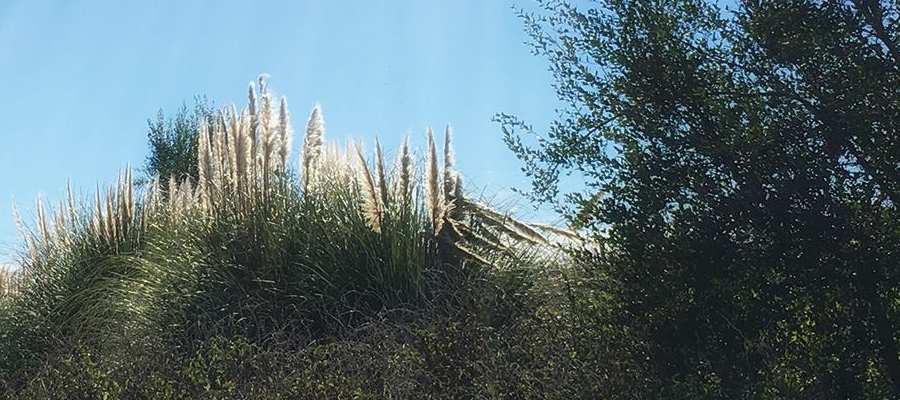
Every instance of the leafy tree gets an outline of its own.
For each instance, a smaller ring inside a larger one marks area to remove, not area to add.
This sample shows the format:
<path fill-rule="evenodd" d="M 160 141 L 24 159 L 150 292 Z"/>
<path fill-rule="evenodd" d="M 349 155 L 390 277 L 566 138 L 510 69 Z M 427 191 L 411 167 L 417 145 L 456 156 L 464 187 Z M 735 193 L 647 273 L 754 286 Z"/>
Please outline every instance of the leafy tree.
<path fill-rule="evenodd" d="M 603 241 L 604 251 L 584 257 L 591 290 L 578 291 L 577 305 L 590 304 L 587 328 L 620 333 L 617 343 L 603 345 L 628 349 L 599 363 L 595 375 L 613 398 L 883 398 L 900 396 L 898 257 L 900 253 L 900 108 L 900 52 L 900 3 L 883 0 L 744 0 L 728 11 L 711 0 L 601 0 L 587 4 L 541 0 L 543 12 L 521 13 L 536 53 L 549 59 L 558 97 L 566 104 L 545 136 L 538 136 L 526 122 L 509 115 L 498 115 L 508 145 L 524 162 L 524 171 L 533 178 L 533 199 L 540 201 L 566 200 L 558 207 L 575 225 L 595 233 Z M 560 194 L 560 176 L 574 173 L 585 180 L 584 191 Z M 622 368 L 640 372 L 637 381 L 623 379 Z"/>
<path fill-rule="evenodd" d="M 196 180 L 198 174 L 197 167 L 197 138 L 200 125 L 203 121 L 213 122 L 215 112 L 213 107 L 206 98 L 197 96 L 192 110 L 183 104 L 173 118 L 166 118 L 161 108 L 155 121 L 148 118 L 148 139 L 150 151 L 146 161 L 145 172 L 148 177 L 159 176 L 165 179 L 172 176 L 179 177 L 190 177 Z"/>

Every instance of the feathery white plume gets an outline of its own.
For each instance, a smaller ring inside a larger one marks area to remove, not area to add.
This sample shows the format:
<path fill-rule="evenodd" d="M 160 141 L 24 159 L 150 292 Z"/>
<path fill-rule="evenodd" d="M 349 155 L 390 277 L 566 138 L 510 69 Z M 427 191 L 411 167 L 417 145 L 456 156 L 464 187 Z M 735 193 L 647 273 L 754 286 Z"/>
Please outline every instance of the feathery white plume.
<path fill-rule="evenodd" d="M 407 204 L 411 199 L 413 185 L 415 181 L 415 167 L 412 155 L 409 148 L 409 139 L 407 135 L 401 145 L 396 156 L 394 171 L 394 176 L 392 180 L 395 195 L 403 204 Z"/>
<path fill-rule="evenodd" d="M 208 183 L 210 179 L 211 161 L 209 138 L 209 128 L 206 121 L 201 122 L 198 134 L 198 147 L 197 151 L 198 161 L 198 184 L 199 196 L 204 203 L 208 202 L 209 198 Z"/>
<path fill-rule="evenodd" d="M 376 173 L 378 181 L 378 188 L 382 210 L 382 216 L 384 213 L 384 209 L 387 209 L 389 205 L 389 200 L 388 193 L 389 189 L 385 170 L 384 166 L 382 150 L 380 143 L 376 136 Z"/>
<path fill-rule="evenodd" d="M 70 179 L 68 179 L 66 187 L 67 195 L 66 195 L 69 214 L 69 219 L 72 226 L 77 225 L 78 221 L 78 214 L 73 193 Z"/>
<path fill-rule="evenodd" d="M 50 231 L 49 226 L 47 221 L 46 212 L 42 200 L 39 196 L 36 201 L 36 205 L 37 219 L 38 227 L 42 242 L 45 246 L 50 244 Z"/>
<path fill-rule="evenodd" d="M 288 164 L 288 159 L 292 142 L 292 137 L 293 133 L 290 124 L 286 98 L 281 97 L 278 118 L 278 129 L 280 145 L 280 151 L 279 155 L 280 159 L 280 166 L 283 170 Z"/>
<path fill-rule="evenodd" d="M 442 192 L 439 182 L 439 176 L 436 146 L 434 140 L 433 132 L 430 127 L 427 131 L 427 153 L 425 169 L 425 193 L 426 201 L 433 228 L 436 234 L 440 230 L 443 213 L 443 205 Z"/>
<path fill-rule="evenodd" d="M 259 156 L 264 182 L 268 182 L 271 177 L 271 172 L 274 170 L 273 159 L 278 151 L 277 149 L 279 145 L 275 130 L 273 128 L 273 111 L 272 96 L 267 87 L 265 75 L 260 75 L 258 80 L 259 92 L 259 121 L 258 130 L 260 137 L 262 147 Z"/>
<path fill-rule="evenodd" d="M 444 201 L 449 202 L 455 194 L 454 183 L 455 185 L 454 170 L 454 166 L 455 162 L 452 147 L 452 134 L 450 126 L 448 125 L 445 130 L 444 155 L 443 182 L 443 191 Z"/>
<path fill-rule="evenodd" d="M 320 107 L 317 103 L 311 113 L 307 124 L 303 147 L 303 152 L 301 160 L 301 169 L 302 183 L 305 190 L 309 189 L 312 179 L 314 179 L 316 164 L 321 153 L 325 132 L 324 121 Z"/>
<path fill-rule="evenodd" d="M 357 178 L 362 192 L 363 210 L 372 227 L 376 231 L 380 231 L 381 227 L 381 221 L 382 211 L 374 183 L 373 178 L 361 148 L 357 144 L 355 151 L 358 167 Z"/>

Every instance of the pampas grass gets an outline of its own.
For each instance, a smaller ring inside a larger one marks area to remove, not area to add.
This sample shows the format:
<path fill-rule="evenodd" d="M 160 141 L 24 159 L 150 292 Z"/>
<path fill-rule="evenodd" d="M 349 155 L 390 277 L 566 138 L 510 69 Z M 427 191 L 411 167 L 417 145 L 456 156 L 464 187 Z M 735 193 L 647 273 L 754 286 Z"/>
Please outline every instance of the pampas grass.
<path fill-rule="evenodd" d="M 102 342 L 103 331 L 125 331 L 174 343 L 175 348 L 187 350 L 211 335 L 237 335 L 263 339 L 277 331 L 298 331 L 311 338 L 326 332 L 349 327 L 383 313 L 420 310 L 445 293 L 455 277 L 517 260 L 518 245 L 543 246 L 548 242 L 533 228 L 467 197 L 453 159 L 452 134 L 448 126 L 440 160 L 432 131 L 428 129 L 424 164 L 419 171 L 407 138 L 399 146 L 392 170 L 385 169 L 381 143 L 376 140 L 372 165 L 361 148 L 349 141 L 346 146 L 325 142 L 325 124 L 320 105 L 314 107 L 307 122 L 296 172 L 288 161 L 293 140 L 287 101 L 281 98 L 277 112 L 265 78 L 249 85 L 247 107 L 223 109 L 214 121 L 204 121 L 198 132 L 198 179 L 158 176 L 136 191 L 130 168 L 123 170 L 116 184 L 104 191 L 98 185 L 93 201 L 81 204 L 67 187 L 67 201 L 51 214 L 38 199 L 35 229 L 23 229 L 28 252 L 23 257 L 19 289 L 12 297 L 18 325 L 22 331 L 0 327 L 0 351 L 38 361 L 54 340 L 73 340 L 83 334 Z M 0 355 L 0 372 L 21 362 Z M 1 339 L 5 333 L 19 342 Z"/>
<path fill-rule="evenodd" d="M 12 268 L 8 266 L 0 265 L 0 301 L 2 301 L 4 296 L 8 296 L 14 294 L 16 291 L 17 286 L 16 277 L 16 272 Z"/>
<path fill-rule="evenodd" d="M 384 165 L 384 160 L 380 143 L 376 137 L 375 146 L 375 162 L 378 185 L 378 190 L 380 197 L 382 209 L 390 208 L 389 191 L 389 187 Z"/>
<path fill-rule="evenodd" d="M 282 98 L 275 117 L 273 97 L 268 88 L 267 76 L 249 84 L 247 107 L 239 112 L 235 106 L 222 110 L 214 122 L 204 121 L 200 126 L 198 136 L 198 181 L 173 177 L 155 177 L 147 187 L 143 200 L 135 198 L 130 168 L 123 171 L 116 186 L 104 192 L 97 188 L 87 233 L 107 243 L 115 243 L 133 235 L 140 235 L 157 212 L 176 217 L 198 210 L 214 216 L 233 206 L 238 214 L 252 214 L 254 209 L 262 206 L 268 196 L 277 195 L 273 188 L 292 173 L 287 167 L 292 133 L 286 99 Z M 309 196 L 317 179 L 332 185 L 342 185 L 352 181 L 359 192 L 358 208 L 374 232 L 381 232 L 393 197 L 401 208 L 417 208 L 420 204 L 413 200 L 419 181 L 407 137 L 399 146 L 390 178 L 384 166 L 381 144 L 376 140 L 373 172 L 360 146 L 349 143 L 346 151 L 324 142 L 325 131 L 321 108 L 317 103 L 311 112 L 306 126 L 300 157 L 300 194 Z M 444 137 L 443 160 L 439 159 L 433 131 L 429 128 L 426 133 L 427 145 L 421 183 L 424 200 L 423 207 L 434 237 L 446 226 L 453 232 L 474 231 L 468 224 L 489 227 L 501 235 L 514 240 L 544 245 L 548 243 L 539 229 L 571 241 L 578 235 L 545 225 L 538 229 L 494 210 L 465 196 L 461 176 L 455 169 L 451 128 L 447 125 Z M 37 205 L 37 233 L 26 238 L 28 243 L 50 246 L 81 220 L 69 186 L 66 212 L 59 209 L 55 235 L 43 203 L 39 198 Z M 163 193 L 160 187 L 160 179 L 168 179 L 168 189 Z M 460 242 L 456 234 L 452 242 Z"/>
<path fill-rule="evenodd" d="M 176 216 L 199 210 L 211 215 L 223 212 L 223 207 L 235 206 L 245 215 L 261 205 L 277 184 L 292 173 L 287 169 L 292 133 L 286 99 L 281 98 L 276 118 L 266 76 L 249 85 L 247 107 L 239 113 L 235 106 L 222 110 L 214 122 L 204 121 L 200 126 L 198 136 L 198 181 L 173 177 L 155 177 L 147 188 L 144 200 L 135 198 L 130 168 L 123 171 L 116 186 L 103 193 L 98 186 L 87 232 L 108 243 L 114 243 L 141 231 L 148 220 L 158 213 Z M 320 179 L 332 186 L 354 181 L 359 194 L 358 208 L 374 232 L 381 232 L 392 197 L 401 208 L 420 207 L 413 197 L 419 182 L 407 138 L 400 144 L 390 178 L 385 170 L 381 145 L 376 139 L 374 172 L 369 166 L 361 147 L 348 142 L 347 151 L 324 142 L 325 131 L 321 108 L 318 104 L 313 108 L 307 123 L 300 157 L 301 195 L 309 195 L 315 181 Z M 475 221 L 515 240 L 544 244 L 548 242 L 535 228 L 465 197 L 460 174 L 455 169 L 451 128 L 447 125 L 444 137 L 443 160 L 439 159 L 433 132 L 430 128 L 426 131 L 427 148 L 421 183 L 424 196 L 424 212 L 431 227 L 431 235 L 436 236 L 446 225 L 454 231 L 472 230 L 463 226 Z M 66 218 L 73 227 L 81 220 L 69 187 L 67 211 L 59 210 L 57 234 L 52 234 L 46 210 L 40 198 L 37 204 L 37 234 L 30 236 L 27 241 L 48 246 L 66 231 Z M 543 230 L 568 239 L 578 237 L 564 230 L 541 225 Z M 163 196 L 160 179 L 168 179 L 168 188 Z"/>
<path fill-rule="evenodd" d="M 288 165 L 288 160 L 292 143 L 292 137 L 293 133 L 291 128 L 289 114 L 287 106 L 287 101 L 283 96 L 280 101 L 277 127 L 279 142 L 280 142 L 279 157 L 280 166 L 285 167 Z"/>
<path fill-rule="evenodd" d="M 397 153 L 394 165 L 394 177 L 392 181 L 394 196 L 404 207 L 408 204 L 412 195 L 413 183 L 416 179 L 415 166 L 414 161 L 409 148 L 409 138 L 405 137 Z"/>
<path fill-rule="evenodd" d="M 360 146 L 356 144 L 355 151 L 358 168 L 358 182 L 362 195 L 362 208 L 373 229 L 377 232 L 381 231 L 383 212 L 383 203 L 380 199 L 377 188 L 375 186 L 374 179 L 369 169 L 367 162 Z"/>
<path fill-rule="evenodd" d="M 311 185 L 317 165 L 318 160 L 321 156 L 325 131 L 324 120 L 318 103 L 313 109 L 309 117 L 306 128 L 306 133 L 303 144 L 303 149 L 301 157 L 301 165 L 302 183 L 304 190 L 308 190 Z"/>
<path fill-rule="evenodd" d="M 452 144 L 452 134 L 450 126 L 447 126 L 445 130 L 444 145 L 444 157 L 443 180 L 443 196 L 448 202 L 455 196 L 456 192 L 454 187 L 455 185 L 455 163 Z"/>
<path fill-rule="evenodd" d="M 442 192 L 439 179 L 439 172 L 437 152 L 434 140 L 433 131 L 429 128 L 427 132 L 427 154 L 425 162 L 425 170 L 424 181 L 426 201 L 434 233 L 437 234 L 442 226 L 443 212 L 444 208 Z"/>

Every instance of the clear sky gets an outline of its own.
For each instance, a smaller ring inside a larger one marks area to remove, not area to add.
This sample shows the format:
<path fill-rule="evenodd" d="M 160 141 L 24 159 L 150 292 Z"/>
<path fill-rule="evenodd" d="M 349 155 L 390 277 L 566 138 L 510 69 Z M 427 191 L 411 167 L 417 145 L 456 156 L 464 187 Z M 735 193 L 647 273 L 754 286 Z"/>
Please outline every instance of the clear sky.
<path fill-rule="evenodd" d="M 512 10 L 512 0 L 427 1 L 423 0 L 345 1 L 324 0 L 282 1 L 56 1 L 0 0 L 0 261 L 9 260 L 19 244 L 11 209 L 14 200 L 26 220 L 32 219 L 36 195 L 55 202 L 63 197 L 66 179 L 71 178 L 77 191 L 87 195 L 95 185 L 112 183 L 119 169 L 129 164 L 141 166 L 146 156 L 146 120 L 162 108 L 169 114 L 197 94 L 205 94 L 217 105 L 244 103 L 247 84 L 262 72 L 270 74 L 273 91 L 287 97 L 296 127 L 301 127 L 314 103 L 319 102 L 324 110 L 328 138 L 342 141 L 347 136 L 362 138 L 370 144 L 377 133 L 390 155 L 402 136 L 410 133 L 414 146 L 422 148 L 426 126 L 441 128 L 448 123 L 454 127 L 458 165 L 471 189 L 504 199 L 512 197 L 509 188 L 526 185 L 519 163 L 502 143 L 500 129 L 490 118 L 499 111 L 520 115 L 539 128 L 547 124 L 557 106 L 545 60 L 530 54 L 522 26 Z"/>

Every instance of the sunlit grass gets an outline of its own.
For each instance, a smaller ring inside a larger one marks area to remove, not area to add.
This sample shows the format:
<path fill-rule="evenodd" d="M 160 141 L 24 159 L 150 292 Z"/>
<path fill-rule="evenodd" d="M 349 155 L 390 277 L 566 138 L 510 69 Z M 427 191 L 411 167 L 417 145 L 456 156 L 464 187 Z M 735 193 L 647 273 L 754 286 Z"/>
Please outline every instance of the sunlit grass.
<path fill-rule="evenodd" d="M 557 228 L 540 231 L 468 198 L 453 164 L 449 127 L 445 134 L 442 160 L 430 129 L 424 162 L 418 163 L 405 140 L 389 169 L 377 141 L 372 161 L 355 142 L 342 146 L 326 143 L 323 113 L 317 105 L 307 122 L 298 163 L 290 162 L 291 125 L 286 101 L 273 99 L 263 79 L 250 86 L 248 106 L 240 111 L 233 107 L 220 112 L 214 123 L 202 125 L 199 135 L 198 181 L 157 176 L 143 187 L 136 187 L 127 169 L 117 184 L 105 191 L 97 190 L 92 202 L 79 201 L 70 192 L 66 202 L 51 212 L 38 202 L 35 227 L 25 230 L 26 247 L 14 291 L 5 289 L 0 325 L 0 369 L 9 373 L 26 371 L 63 342 L 103 347 L 117 340 L 163 342 L 186 354 L 212 337 L 243 337 L 260 344 L 277 334 L 310 340 L 350 329 L 375 318 L 415 319 L 431 307 L 457 304 L 465 282 L 503 268 L 556 254 L 544 235 L 562 236 Z"/>

